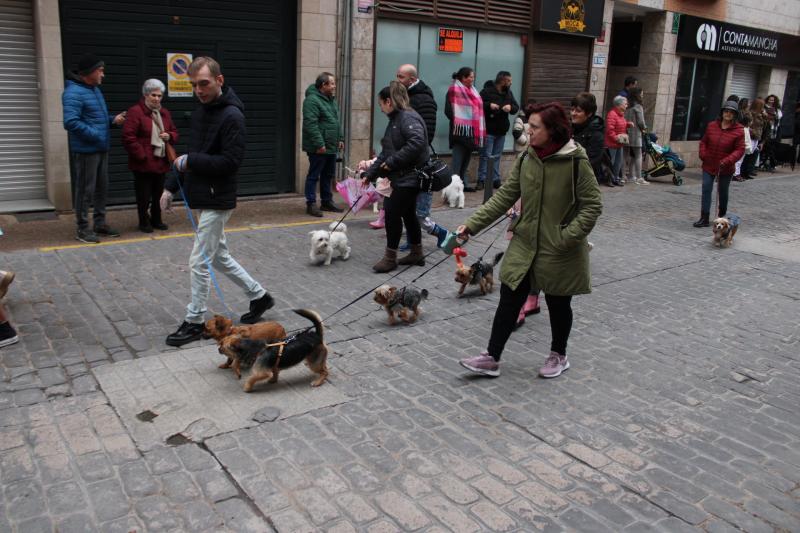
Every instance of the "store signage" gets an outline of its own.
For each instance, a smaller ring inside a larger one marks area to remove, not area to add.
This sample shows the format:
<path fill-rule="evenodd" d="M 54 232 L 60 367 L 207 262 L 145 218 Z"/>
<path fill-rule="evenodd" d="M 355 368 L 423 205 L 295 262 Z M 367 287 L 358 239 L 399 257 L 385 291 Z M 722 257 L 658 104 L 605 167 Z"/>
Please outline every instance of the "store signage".
<path fill-rule="evenodd" d="M 540 0 L 537 4 L 536 15 L 534 22 L 534 30 L 549 31 L 589 37 L 597 37 L 601 35 L 604 4 L 604 0 Z"/>
<path fill-rule="evenodd" d="M 744 60 L 764 64 L 800 67 L 800 37 L 706 19 L 683 15 L 680 19 L 676 52 L 680 53 Z"/>
<path fill-rule="evenodd" d="M 374 4 L 373 5 L 373 0 L 359 0 L 358 3 L 358 12 L 363 13 L 369 13 Z"/>
<path fill-rule="evenodd" d="M 438 51 L 446 53 L 463 53 L 463 42 L 464 30 L 460 29 L 440 27 L 438 35 Z"/>
<path fill-rule="evenodd" d="M 168 97 L 191 97 L 193 93 L 188 74 L 188 68 L 192 61 L 192 54 L 178 53 L 167 53 L 167 65 Z"/>
<path fill-rule="evenodd" d="M 592 63 L 594 67 L 603 68 L 606 66 L 606 61 L 607 57 L 606 54 L 598 53 L 593 53 L 593 59 Z"/>

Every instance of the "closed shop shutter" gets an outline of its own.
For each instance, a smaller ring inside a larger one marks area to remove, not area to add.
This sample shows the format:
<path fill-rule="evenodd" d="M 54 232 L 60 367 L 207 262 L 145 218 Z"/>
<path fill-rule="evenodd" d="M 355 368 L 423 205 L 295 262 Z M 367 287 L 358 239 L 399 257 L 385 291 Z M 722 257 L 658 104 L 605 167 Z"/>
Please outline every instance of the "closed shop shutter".
<path fill-rule="evenodd" d="M 729 93 L 734 94 L 742 98 L 746 98 L 751 101 L 757 96 L 757 92 L 759 69 L 759 65 L 739 64 L 734 64 L 733 69 Z"/>
<path fill-rule="evenodd" d="M 539 103 L 557 101 L 567 106 L 576 94 L 587 90 L 589 79 L 592 39 L 542 32 L 533 32 L 533 38 L 528 46 L 527 87 L 526 97 L 536 99 Z"/>
<path fill-rule="evenodd" d="M 532 0 L 395 0 L 391 2 L 379 3 L 378 12 L 380 17 L 445 23 L 452 22 L 461 23 L 466 26 L 483 28 L 493 26 L 499 29 L 506 28 L 516 32 L 520 29 L 527 31 L 531 28 Z"/>
<path fill-rule="evenodd" d="M 45 178 L 36 54 L 33 25 L 32 4 L 29 0 L 1 0 L 0 5 L 0 202 L 11 202 L 46 199 L 46 183 Z"/>
<path fill-rule="evenodd" d="M 169 52 L 212 56 L 220 62 L 226 84 L 232 87 L 244 104 L 247 129 L 247 148 L 245 160 L 238 174 L 240 196 L 294 191 L 295 109 L 296 3 L 292 1 L 266 2 L 259 0 L 203 0 L 174 2 L 115 0 L 60 0 L 65 71 L 74 68 L 83 52 L 93 52 L 106 62 L 106 77 L 101 88 L 111 113 L 115 114 L 128 108 L 140 99 L 142 83 L 149 78 L 157 78 L 166 84 L 167 68 L 166 57 Z M 121 143 L 120 130 L 114 127 L 109 162 L 111 203 L 130 203 L 134 201 L 133 178 L 127 167 L 127 155 Z M 189 114 L 198 104 L 195 98 L 165 96 L 163 104 L 171 113 L 182 138 L 177 147 L 178 154 L 185 150 L 189 132 Z"/>

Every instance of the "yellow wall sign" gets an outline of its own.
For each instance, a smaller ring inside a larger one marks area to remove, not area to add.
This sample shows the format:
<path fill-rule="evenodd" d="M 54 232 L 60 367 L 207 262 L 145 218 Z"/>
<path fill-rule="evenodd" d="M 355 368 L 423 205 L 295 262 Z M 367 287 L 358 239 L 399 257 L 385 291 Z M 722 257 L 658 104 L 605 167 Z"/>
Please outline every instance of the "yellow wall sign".
<path fill-rule="evenodd" d="M 191 97 L 193 93 L 188 74 L 188 68 L 193 58 L 192 54 L 178 53 L 167 53 L 168 95 L 171 97 Z"/>
<path fill-rule="evenodd" d="M 561 18 L 558 23 L 560 30 L 564 30 L 570 32 L 582 32 L 586 29 L 585 18 L 585 10 L 583 0 L 563 0 L 560 12 Z"/>

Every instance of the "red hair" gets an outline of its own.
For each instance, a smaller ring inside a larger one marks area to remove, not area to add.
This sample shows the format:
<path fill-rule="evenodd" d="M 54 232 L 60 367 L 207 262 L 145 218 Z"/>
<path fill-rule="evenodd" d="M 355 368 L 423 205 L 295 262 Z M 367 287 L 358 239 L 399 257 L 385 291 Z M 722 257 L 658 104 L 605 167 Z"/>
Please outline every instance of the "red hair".
<path fill-rule="evenodd" d="M 565 109 L 559 102 L 551 102 L 550 103 L 536 104 L 531 110 L 531 115 L 538 114 L 540 119 L 550 135 L 550 142 L 555 143 L 562 146 L 570 140 L 572 133 L 569 118 Z"/>

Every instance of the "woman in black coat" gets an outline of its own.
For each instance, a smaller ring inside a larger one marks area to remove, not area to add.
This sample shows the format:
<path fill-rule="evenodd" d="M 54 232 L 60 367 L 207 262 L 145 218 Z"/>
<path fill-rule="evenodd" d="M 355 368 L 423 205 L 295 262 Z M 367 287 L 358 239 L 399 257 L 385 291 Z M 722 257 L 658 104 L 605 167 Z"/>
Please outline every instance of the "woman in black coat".
<path fill-rule="evenodd" d="M 421 229 L 416 214 L 416 198 L 419 191 L 419 181 L 416 168 L 421 168 L 427 161 L 429 156 L 427 135 L 425 122 L 419 114 L 411 108 L 406 88 L 400 82 L 392 81 L 389 86 L 382 89 L 378 96 L 380 108 L 389 118 L 389 123 L 381 142 L 382 150 L 375 161 L 365 173 L 365 179 L 374 182 L 380 177 L 387 177 L 390 181 L 392 189 L 391 195 L 384 200 L 386 240 L 386 249 L 383 258 L 372 267 L 376 273 L 390 272 L 400 265 L 414 264 L 422 267 L 425 263 L 421 240 Z M 404 223 L 411 250 L 409 254 L 397 261 L 397 252 Z"/>
<path fill-rule="evenodd" d="M 605 152 L 604 141 L 605 124 L 602 118 L 595 114 L 597 109 L 596 98 L 592 93 L 582 92 L 572 99 L 570 113 L 574 140 L 583 147 L 586 152 L 598 182 L 604 181 L 601 163 Z M 605 182 L 610 186 L 614 186 L 611 180 Z"/>

